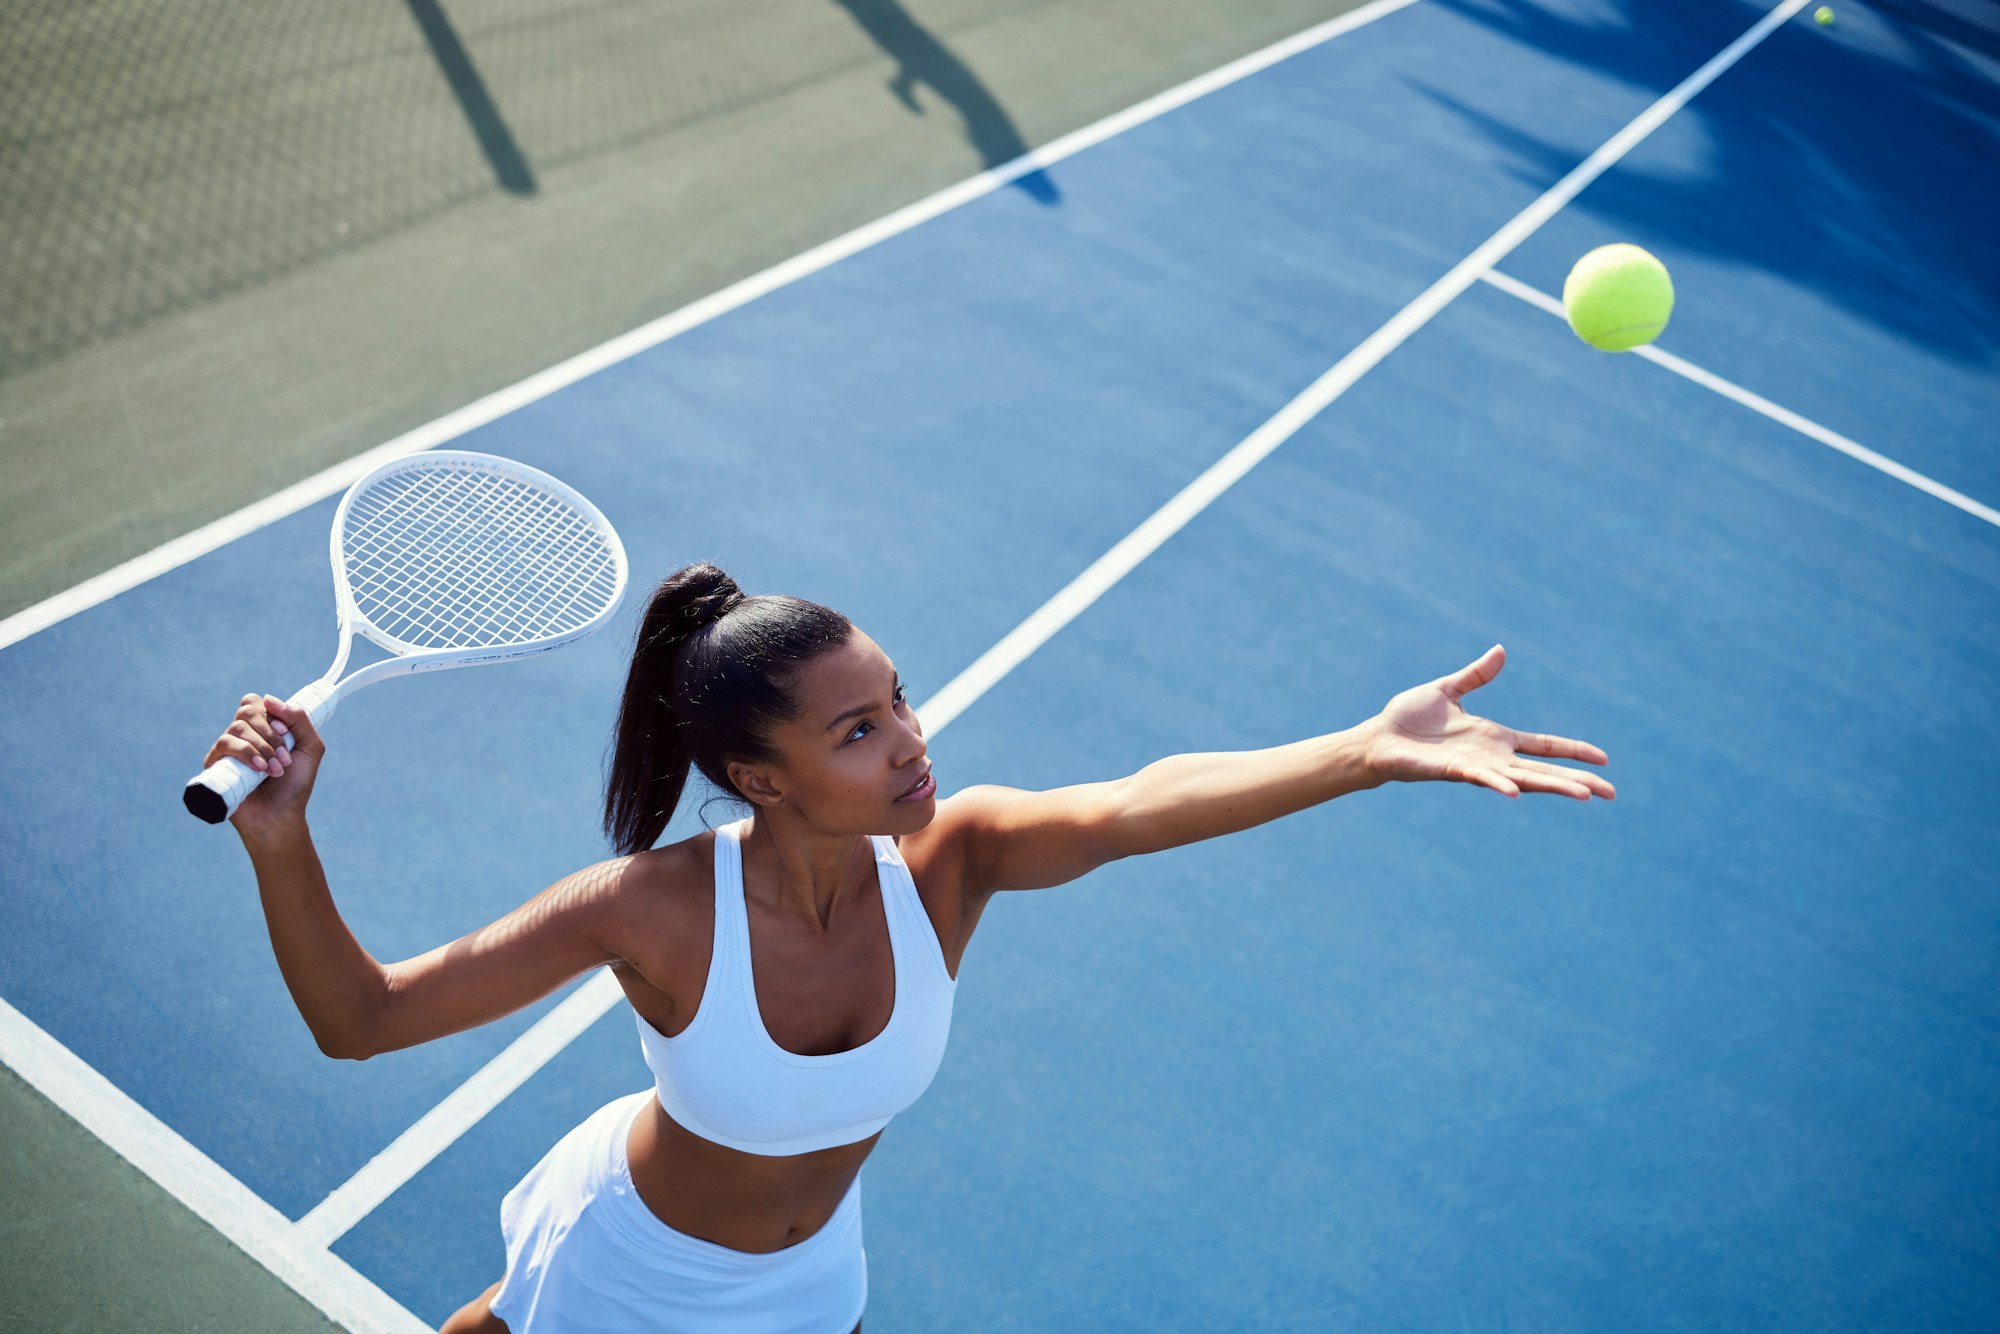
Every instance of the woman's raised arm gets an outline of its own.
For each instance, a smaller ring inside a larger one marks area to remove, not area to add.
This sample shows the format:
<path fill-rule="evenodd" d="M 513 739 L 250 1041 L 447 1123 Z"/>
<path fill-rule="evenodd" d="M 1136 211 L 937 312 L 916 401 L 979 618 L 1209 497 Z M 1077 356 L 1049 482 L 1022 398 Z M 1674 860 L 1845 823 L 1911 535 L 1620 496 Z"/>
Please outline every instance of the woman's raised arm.
<path fill-rule="evenodd" d="M 964 846 L 970 884 L 992 890 L 1035 888 L 1065 883 L 1111 860 L 1171 848 L 1247 829 L 1346 794 L 1397 781 L 1454 781 L 1484 786 L 1511 798 L 1530 791 L 1583 799 L 1616 797 L 1613 785 L 1591 772 L 1543 762 L 1542 757 L 1606 764 L 1605 752 L 1586 742 L 1509 728 L 1465 711 L 1461 699 L 1499 674 L 1506 657 L 1497 646 L 1456 673 L 1397 694 L 1379 714 L 1354 728 L 1264 750 L 1169 756 L 1121 780 L 1038 792 L 976 787 L 952 797 L 952 819 Z"/>
<path fill-rule="evenodd" d="M 246 696 L 236 718 L 204 763 L 226 754 L 274 776 L 240 806 L 233 822 L 253 862 L 271 941 L 287 986 L 323 1053 L 358 1060 L 486 1023 L 531 1003 L 593 966 L 616 962 L 617 919 L 632 899 L 620 891 L 632 858 L 617 858 L 569 875 L 505 917 L 437 949 L 398 963 L 380 965 L 353 936 L 336 908 L 305 819 L 305 807 L 325 748 L 307 715 L 271 697 Z M 296 743 L 287 756 L 282 739 L 288 732 Z"/>

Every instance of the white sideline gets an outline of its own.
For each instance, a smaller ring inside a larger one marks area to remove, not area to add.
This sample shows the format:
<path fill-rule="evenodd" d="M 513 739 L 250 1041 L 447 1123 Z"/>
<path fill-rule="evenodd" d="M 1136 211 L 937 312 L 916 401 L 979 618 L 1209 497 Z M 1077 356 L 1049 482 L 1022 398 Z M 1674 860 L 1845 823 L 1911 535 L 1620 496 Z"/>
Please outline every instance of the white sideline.
<path fill-rule="evenodd" d="M 1993 525 L 2000 526 L 2000 512 L 1991 507 L 1736 384 L 1652 345 L 1631 349 L 1634 353 L 1791 429 Z M 1480 276 L 1485 282 L 1559 318 L 1567 318 L 1562 301 L 1494 269 Z"/>
<path fill-rule="evenodd" d="M 919 707 L 927 734 L 933 738 L 996 684 L 1423 325 L 1649 133 L 1808 1 L 1784 0 L 1753 27 L 1655 103 L 1394 316 L 1243 441 L 1239 443 Z M 552 1012 L 446 1100 L 459 1105 L 450 1123 L 470 1127 L 475 1099 L 459 1099 L 475 1083 L 495 1088 L 519 1086 L 511 1071 L 493 1071 L 502 1061 L 545 1063 L 568 1039 L 557 1039 Z M 448 1125 L 441 1120 L 438 1132 L 399 1155 L 394 1166 L 412 1176 L 450 1143 L 441 1137 Z M 369 1193 L 394 1191 L 388 1165 L 376 1174 Z"/>
<path fill-rule="evenodd" d="M 1288 58 L 1406 6 L 1415 0 L 1377 0 L 1225 65 L 811 249 L 286 488 L 0 620 L 0 650 L 340 491 L 372 468 L 391 459 L 438 446 L 858 252 Z"/>
<path fill-rule="evenodd" d="M 287 1235 L 292 1225 L 269 1204 L 5 1001 L 0 999 L 0 1060 L 82 1125 L 334 1321 L 350 1329 L 399 1334 L 427 1334 L 428 1327 L 343 1260 L 328 1251 L 298 1245 Z"/>

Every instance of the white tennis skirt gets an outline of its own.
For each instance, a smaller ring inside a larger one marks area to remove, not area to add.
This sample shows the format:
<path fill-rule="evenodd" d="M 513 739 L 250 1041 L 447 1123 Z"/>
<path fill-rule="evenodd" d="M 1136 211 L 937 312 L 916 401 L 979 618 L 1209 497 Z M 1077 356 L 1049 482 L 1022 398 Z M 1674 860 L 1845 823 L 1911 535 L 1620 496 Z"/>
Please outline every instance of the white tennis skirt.
<path fill-rule="evenodd" d="M 500 1211 L 508 1265 L 491 1310 L 516 1334 L 848 1334 L 861 1318 L 867 1295 L 866 1258 L 862 1243 L 859 1175 L 825 1225 L 807 1239 L 773 1253 L 743 1252 L 679 1232 L 661 1221 L 638 1196 L 630 1177 L 626 1141 L 632 1121 L 656 1094 L 650 1088 L 607 1104 L 566 1135 L 504 1198 Z"/>

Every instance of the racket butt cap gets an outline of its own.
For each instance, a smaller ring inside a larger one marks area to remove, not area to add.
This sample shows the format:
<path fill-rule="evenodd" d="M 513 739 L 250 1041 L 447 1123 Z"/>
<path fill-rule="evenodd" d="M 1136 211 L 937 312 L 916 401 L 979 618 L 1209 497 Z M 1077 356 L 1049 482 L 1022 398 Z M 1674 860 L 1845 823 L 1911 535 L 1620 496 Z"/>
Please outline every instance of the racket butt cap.
<path fill-rule="evenodd" d="M 191 781 L 184 787 L 183 802 L 187 810 L 198 818 L 211 825 L 223 823 L 228 815 L 227 803 L 221 795 L 197 781 Z"/>

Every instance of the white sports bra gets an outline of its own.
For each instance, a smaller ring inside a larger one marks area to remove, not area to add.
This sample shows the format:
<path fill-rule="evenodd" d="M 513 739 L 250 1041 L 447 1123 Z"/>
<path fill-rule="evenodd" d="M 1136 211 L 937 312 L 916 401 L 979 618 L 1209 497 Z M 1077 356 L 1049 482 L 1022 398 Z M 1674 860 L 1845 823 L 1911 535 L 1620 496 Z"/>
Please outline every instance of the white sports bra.
<path fill-rule="evenodd" d="M 783 1049 L 768 1033 L 756 1005 L 740 842 L 745 822 L 717 828 L 715 840 L 715 931 L 708 976 L 696 1015 L 679 1034 L 668 1038 L 635 1012 L 642 1049 L 663 1108 L 675 1122 L 705 1139 L 745 1152 L 770 1156 L 793 1155 L 856 1142 L 875 1134 L 926 1090 L 940 1064 L 948 1040 L 956 983 L 948 971 L 938 937 L 892 836 L 871 836 L 894 962 L 894 1005 L 885 1029 L 856 1048 L 812 1057 Z"/>

